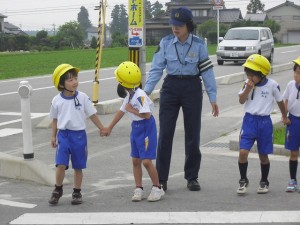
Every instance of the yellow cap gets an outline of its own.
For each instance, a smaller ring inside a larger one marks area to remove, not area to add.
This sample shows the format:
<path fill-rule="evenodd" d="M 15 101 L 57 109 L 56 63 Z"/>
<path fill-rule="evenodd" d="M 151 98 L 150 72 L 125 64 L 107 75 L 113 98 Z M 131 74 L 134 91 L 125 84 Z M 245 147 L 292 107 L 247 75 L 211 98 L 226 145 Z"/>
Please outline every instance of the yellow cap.
<path fill-rule="evenodd" d="M 135 88 L 140 86 L 141 80 L 141 72 L 139 67 L 134 63 L 130 61 L 124 61 L 126 62 L 122 62 L 115 71 L 114 73 L 118 82 L 124 87 L 129 88 Z"/>
<path fill-rule="evenodd" d="M 243 66 L 253 70 L 261 72 L 263 75 L 267 76 L 269 73 L 271 69 L 271 65 L 267 58 L 264 57 L 264 56 L 257 54 L 253 54 L 249 56 L 246 61 L 243 65 Z"/>
<path fill-rule="evenodd" d="M 68 71 L 72 69 L 74 69 L 76 72 L 77 73 L 79 72 L 79 68 L 73 67 L 72 65 L 68 64 L 59 64 L 61 65 L 57 66 L 53 73 L 52 77 L 53 83 L 57 90 L 58 89 L 59 91 L 58 87 L 60 80 L 61 76 L 65 74 Z"/>

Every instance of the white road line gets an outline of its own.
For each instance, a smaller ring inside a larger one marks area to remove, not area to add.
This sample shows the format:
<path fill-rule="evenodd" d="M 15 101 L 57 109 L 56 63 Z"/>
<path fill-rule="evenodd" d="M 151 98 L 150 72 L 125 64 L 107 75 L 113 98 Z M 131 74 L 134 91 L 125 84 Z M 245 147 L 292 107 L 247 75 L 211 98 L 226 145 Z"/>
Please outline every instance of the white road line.
<path fill-rule="evenodd" d="M 300 211 L 244 211 L 240 212 L 234 211 L 221 211 L 219 212 L 122 212 L 100 213 L 27 213 L 10 222 L 10 224 L 54 224 L 58 225 L 67 224 L 175 224 L 201 224 L 205 223 L 214 224 L 229 224 L 233 223 L 237 224 L 250 223 L 255 223 L 259 224 L 264 223 L 300 223 Z"/>
<path fill-rule="evenodd" d="M 48 86 L 47 87 L 35 88 L 31 90 L 33 91 L 44 90 L 54 88 L 54 86 Z M 1 93 L 0 96 L 5 96 L 19 93 L 16 91 L 13 92 Z M 115 77 L 111 77 L 109 78 L 105 78 L 99 79 L 99 81 L 103 81 L 108 80 L 115 79 Z M 93 80 L 90 80 L 86 81 L 78 82 L 81 84 L 87 83 L 91 83 L 92 85 Z"/>
<path fill-rule="evenodd" d="M 38 118 L 43 117 L 49 114 L 50 113 L 31 113 L 31 119 L 35 119 Z M 21 113 L 17 112 L 1 112 L 0 115 L 11 116 L 20 116 L 21 118 Z M 21 119 L 14 119 L 16 120 L 12 120 L 5 122 L 0 123 L 0 126 L 2 126 L 14 123 L 20 122 L 23 120 Z"/>
<path fill-rule="evenodd" d="M 282 54 L 291 53 L 292 52 L 296 52 L 298 50 L 289 50 L 291 51 L 279 52 Z"/>
<path fill-rule="evenodd" d="M 32 204 L 30 204 L 18 202 L 6 200 L 0 199 L 0 205 L 13 206 L 13 207 L 28 208 L 33 208 L 37 206 L 38 205 Z"/>
<path fill-rule="evenodd" d="M 0 138 L 3 137 L 4 137 L 16 134 L 22 133 L 23 131 L 22 129 L 10 128 L 3 128 L 5 129 L 0 129 Z"/>

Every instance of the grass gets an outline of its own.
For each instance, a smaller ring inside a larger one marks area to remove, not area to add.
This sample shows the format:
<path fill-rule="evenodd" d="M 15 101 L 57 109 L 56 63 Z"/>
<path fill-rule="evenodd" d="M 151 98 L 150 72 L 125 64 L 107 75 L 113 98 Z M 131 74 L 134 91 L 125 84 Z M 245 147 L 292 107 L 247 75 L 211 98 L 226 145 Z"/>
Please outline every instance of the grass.
<path fill-rule="evenodd" d="M 96 59 L 96 49 L 81 49 L 79 50 L 56 51 L 42 52 L 30 52 L 0 53 L 0 80 L 14 78 L 24 77 L 48 74 L 51 74 L 56 67 L 57 66 L 62 63 L 68 63 L 80 68 L 82 70 L 95 69 Z M 101 62 L 101 68 L 117 66 L 122 62 L 129 59 L 128 52 L 128 47 L 122 48 L 104 48 L 103 50 Z M 154 54 L 158 46 L 146 46 L 146 61 L 151 63 Z M 216 49 L 216 45 L 209 45 L 209 54 L 215 54 Z"/>
<path fill-rule="evenodd" d="M 274 127 L 273 136 L 274 140 L 274 144 L 283 145 L 284 145 L 285 139 L 285 133 L 286 127 L 282 126 L 278 126 L 280 127 Z"/>

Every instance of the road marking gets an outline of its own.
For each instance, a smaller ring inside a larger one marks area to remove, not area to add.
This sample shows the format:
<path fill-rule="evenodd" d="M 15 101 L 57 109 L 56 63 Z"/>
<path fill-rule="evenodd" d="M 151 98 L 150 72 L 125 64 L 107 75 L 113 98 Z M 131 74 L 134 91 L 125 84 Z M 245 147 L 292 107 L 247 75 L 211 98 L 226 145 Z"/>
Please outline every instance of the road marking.
<path fill-rule="evenodd" d="M 13 207 L 28 208 L 33 208 L 37 206 L 38 205 L 32 204 L 30 204 L 18 202 L 6 200 L 0 199 L 0 205 L 13 206 Z"/>
<path fill-rule="evenodd" d="M 19 112 L 0 112 L 0 117 L 1 115 L 4 116 L 17 116 L 21 117 L 21 113 Z M 38 118 L 43 117 L 49 114 L 50 113 L 31 113 L 31 119 L 35 119 Z M 2 126 L 18 122 L 20 122 L 23 120 L 21 119 L 14 119 L 16 120 L 12 120 L 5 122 L 0 123 L 0 126 Z"/>
<path fill-rule="evenodd" d="M 53 86 L 49 86 L 45 87 L 37 88 L 32 89 L 32 91 L 44 90 L 49 89 L 56 88 Z M 9 95 L 18 94 L 18 92 L 16 91 L 13 92 L 1 93 L 0 96 L 5 96 Z M 97 81 L 103 81 L 108 80 L 115 79 L 115 77 L 112 77 L 108 78 L 102 78 Z M 88 80 L 90 81 L 86 81 L 78 82 L 81 84 L 87 83 L 91 83 L 92 85 L 93 80 Z"/>
<path fill-rule="evenodd" d="M 0 129 L 0 138 L 3 137 L 4 137 L 16 134 L 22 133 L 23 131 L 22 129 L 10 128 L 3 128 L 5 129 Z"/>
<path fill-rule="evenodd" d="M 237 224 L 250 223 L 293 223 L 300 222 L 300 211 L 243 211 L 239 212 L 233 211 L 221 211 L 219 212 L 122 212 L 100 213 L 27 213 L 10 222 L 10 224 L 54 224 L 58 225 L 67 224 L 196 224 L 201 224 L 205 223 L 214 224 L 229 224 L 233 223 Z"/>

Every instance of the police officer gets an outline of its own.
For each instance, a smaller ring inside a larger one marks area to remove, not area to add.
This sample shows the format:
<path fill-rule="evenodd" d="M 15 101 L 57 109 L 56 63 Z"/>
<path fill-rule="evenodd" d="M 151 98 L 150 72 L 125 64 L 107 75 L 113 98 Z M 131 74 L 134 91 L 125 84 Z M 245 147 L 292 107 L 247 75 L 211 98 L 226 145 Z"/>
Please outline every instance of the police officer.
<path fill-rule="evenodd" d="M 154 55 L 151 68 L 144 89 L 149 95 L 163 75 L 163 70 L 166 68 L 167 75 L 162 86 L 160 93 L 160 103 L 159 120 L 160 126 L 156 165 L 158 172 L 160 183 L 165 191 L 167 188 L 167 182 L 169 174 L 173 140 L 177 120 L 180 107 L 182 107 L 184 119 L 185 137 L 185 157 L 184 176 L 187 181 L 187 188 L 192 191 L 200 191 L 200 186 L 198 180 L 198 173 L 200 169 L 201 158 L 200 143 L 201 116 L 203 95 L 202 88 L 202 79 L 212 107 L 212 114 L 215 118 L 220 113 L 216 101 L 216 83 L 213 70 L 213 66 L 208 56 L 208 52 L 207 47 L 203 40 L 193 34 L 195 27 L 191 10 L 184 7 L 172 10 L 171 15 L 170 23 L 172 27 L 173 34 L 167 36 L 162 39 L 156 52 Z"/>

